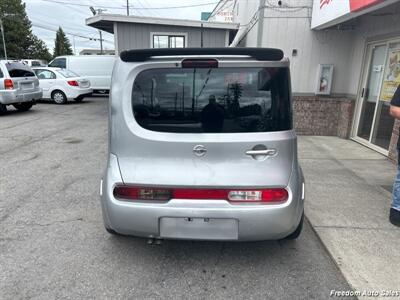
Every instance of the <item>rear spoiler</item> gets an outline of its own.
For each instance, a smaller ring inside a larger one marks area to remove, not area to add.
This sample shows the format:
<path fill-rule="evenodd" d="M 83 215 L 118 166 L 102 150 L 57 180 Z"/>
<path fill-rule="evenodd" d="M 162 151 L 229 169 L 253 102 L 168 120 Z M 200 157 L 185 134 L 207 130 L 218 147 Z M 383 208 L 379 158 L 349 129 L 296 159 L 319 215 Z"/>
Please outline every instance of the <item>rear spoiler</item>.
<path fill-rule="evenodd" d="M 126 50 L 121 52 L 120 57 L 123 62 L 143 62 L 154 56 L 179 56 L 216 55 L 249 56 L 257 60 L 264 61 L 281 61 L 284 56 L 283 50 L 272 48 L 237 48 L 227 47 L 225 48 L 180 48 L 148 49 Z"/>

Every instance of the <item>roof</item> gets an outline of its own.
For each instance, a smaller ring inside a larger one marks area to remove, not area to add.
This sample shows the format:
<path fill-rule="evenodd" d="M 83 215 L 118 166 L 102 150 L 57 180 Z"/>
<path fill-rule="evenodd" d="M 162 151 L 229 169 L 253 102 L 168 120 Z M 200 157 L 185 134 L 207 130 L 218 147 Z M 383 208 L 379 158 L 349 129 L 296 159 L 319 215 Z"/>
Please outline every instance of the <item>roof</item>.
<path fill-rule="evenodd" d="M 86 19 L 86 25 L 111 33 L 114 33 L 114 28 L 113 24 L 117 23 L 146 24 L 171 26 L 194 27 L 198 27 L 218 29 L 225 30 L 237 30 L 240 24 L 233 23 L 213 22 L 194 20 L 175 19 L 165 18 L 145 17 L 131 16 L 127 16 L 116 14 L 99 14 L 92 17 Z"/>
<path fill-rule="evenodd" d="M 62 68 L 56 67 L 39 66 L 33 66 L 35 67 L 30 67 L 34 70 L 37 69 L 52 70 L 56 71 L 61 70 L 62 70 Z"/>

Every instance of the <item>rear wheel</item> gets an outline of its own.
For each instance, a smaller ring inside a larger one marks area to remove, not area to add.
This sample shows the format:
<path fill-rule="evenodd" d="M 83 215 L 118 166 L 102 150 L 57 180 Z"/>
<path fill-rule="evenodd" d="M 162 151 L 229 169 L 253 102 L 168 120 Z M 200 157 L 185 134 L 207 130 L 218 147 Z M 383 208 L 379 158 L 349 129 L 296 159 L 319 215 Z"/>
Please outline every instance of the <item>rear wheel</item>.
<path fill-rule="evenodd" d="M 7 108 L 6 105 L 2 104 L 0 104 L 0 115 L 5 114 L 7 112 Z"/>
<path fill-rule="evenodd" d="M 33 103 L 31 102 L 24 102 L 26 103 L 13 104 L 13 105 L 17 110 L 22 111 L 28 111 L 31 107 L 32 109 Z"/>
<path fill-rule="evenodd" d="M 65 94 L 61 91 L 60 90 L 56 90 L 52 92 L 51 97 L 53 101 L 57 104 L 65 104 L 67 102 L 67 98 Z"/>
<path fill-rule="evenodd" d="M 109 234 L 114 235 L 122 235 L 118 233 L 112 229 L 105 227 L 106 230 Z"/>
<path fill-rule="evenodd" d="M 293 233 L 292 233 L 283 239 L 288 240 L 293 240 L 298 238 L 299 237 L 303 227 L 304 217 L 304 211 L 303 213 L 299 224 Z"/>

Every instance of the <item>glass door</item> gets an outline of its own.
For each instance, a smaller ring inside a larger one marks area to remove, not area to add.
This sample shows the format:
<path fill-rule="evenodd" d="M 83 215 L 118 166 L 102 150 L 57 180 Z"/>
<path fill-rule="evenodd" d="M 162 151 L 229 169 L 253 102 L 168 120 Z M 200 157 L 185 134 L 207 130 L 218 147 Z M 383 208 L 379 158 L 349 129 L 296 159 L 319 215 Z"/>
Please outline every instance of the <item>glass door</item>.
<path fill-rule="evenodd" d="M 394 42 L 384 43 L 370 44 L 367 49 L 368 66 L 364 75 L 361 97 L 361 104 L 358 116 L 358 123 L 356 131 L 356 138 L 376 149 L 383 153 L 387 153 L 389 146 L 394 124 L 394 119 L 389 115 L 391 97 L 392 97 L 397 86 L 395 80 L 397 74 L 395 65 L 398 64 L 399 75 L 400 73 L 400 43 Z"/>
<path fill-rule="evenodd" d="M 371 138 L 371 143 L 388 151 L 390 143 L 395 120 L 390 115 L 390 102 L 400 82 L 400 42 L 388 43 L 388 50 L 385 63 L 385 69 L 377 105 Z"/>

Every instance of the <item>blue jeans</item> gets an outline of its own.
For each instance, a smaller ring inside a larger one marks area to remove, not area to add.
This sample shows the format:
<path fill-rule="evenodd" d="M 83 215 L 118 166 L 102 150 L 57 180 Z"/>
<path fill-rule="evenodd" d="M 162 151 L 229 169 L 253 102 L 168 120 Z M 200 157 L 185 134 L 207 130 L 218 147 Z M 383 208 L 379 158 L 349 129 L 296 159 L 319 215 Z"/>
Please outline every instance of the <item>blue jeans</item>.
<path fill-rule="evenodd" d="M 395 209 L 400 211 L 400 164 L 399 164 L 393 187 L 392 200 L 392 202 L 391 207 Z"/>

